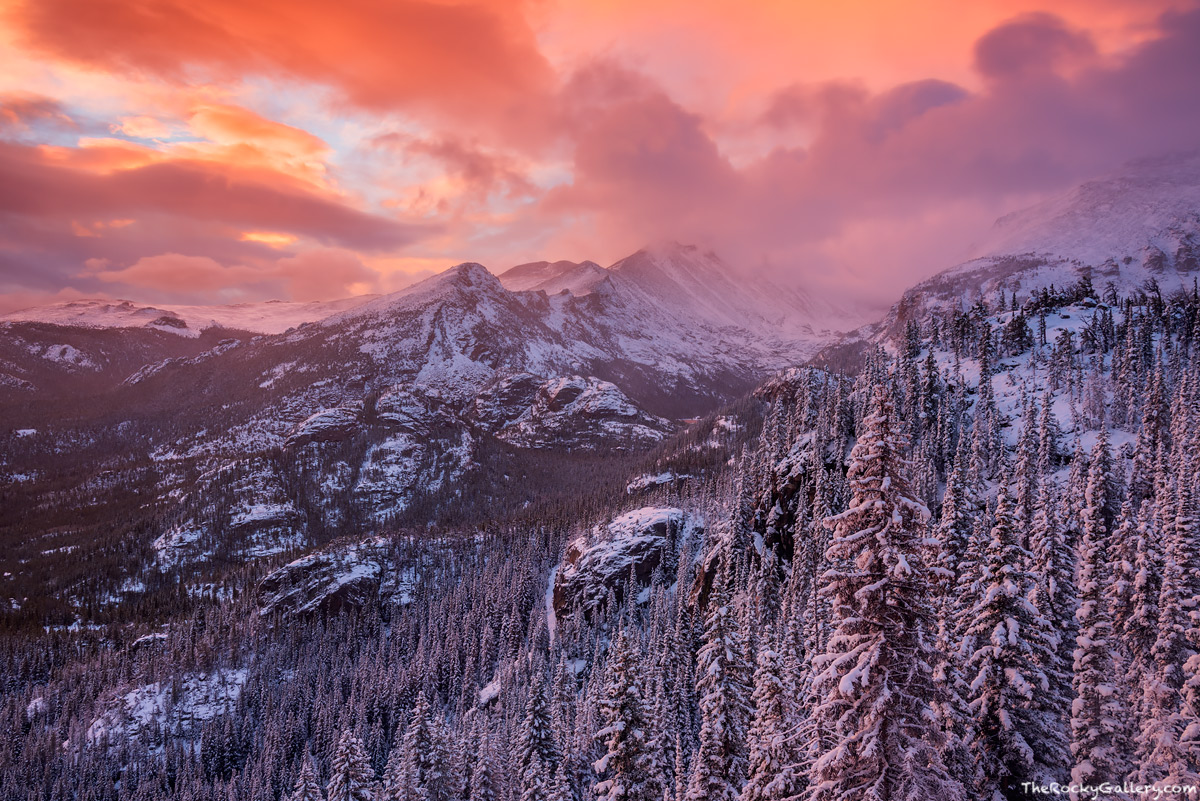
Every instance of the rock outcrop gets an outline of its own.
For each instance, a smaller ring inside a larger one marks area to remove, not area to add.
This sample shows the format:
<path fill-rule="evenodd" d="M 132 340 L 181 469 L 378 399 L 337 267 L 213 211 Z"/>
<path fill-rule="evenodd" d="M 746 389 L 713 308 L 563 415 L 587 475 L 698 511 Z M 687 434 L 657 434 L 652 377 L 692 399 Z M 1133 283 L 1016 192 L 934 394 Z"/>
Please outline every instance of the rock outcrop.
<path fill-rule="evenodd" d="M 622 515 L 570 543 L 561 566 L 556 575 L 553 590 L 553 606 L 557 614 L 568 612 L 577 605 L 588 612 L 604 602 L 611 590 L 619 601 L 628 589 L 627 585 L 631 576 L 640 584 L 647 582 L 656 568 L 676 552 L 681 538 L 689 533 L 699 531 L 699 527 L 687 521 L 684 511 L 674 507 L 645 507 Z"/>

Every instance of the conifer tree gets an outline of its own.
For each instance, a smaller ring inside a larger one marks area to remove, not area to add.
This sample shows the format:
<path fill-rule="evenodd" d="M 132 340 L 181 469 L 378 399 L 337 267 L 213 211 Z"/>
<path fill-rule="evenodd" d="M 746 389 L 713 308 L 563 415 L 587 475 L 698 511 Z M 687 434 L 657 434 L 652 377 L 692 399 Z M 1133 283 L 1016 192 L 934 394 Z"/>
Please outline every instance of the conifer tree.
<path fill-rule="evenodd" d="M 1058 725 L 1061 731 L 1069 720 L 1069 699 L 1073 697 L 1072 673 L 1077 625 L 1075 617 L 1078 601 L 1075 579 L 1076 553 L 1068 544 L 1057 514 L 1059 499 L 1057 487 L 1050 477 L 1045 476 L 1039 488 L 1031 534 L 1035 585 L 1030 599 L 1057 638 L 1057 644 L 1052 654 L 1039 653 L 1034 656 L 1040 660 L 1039 666 L 1049 681 L 1049 697 L 1052 703 L 1058 703 Z"/>
<path fill-rule="evenodd" d="M 1105 602 L 1105 588 L 1108 576 L 1107 538 L 1100 523 L 1101 513 L 1092 507 L 1103 496 L 1090 492 L 1094 482 L 1089 482 L 1089 493 L 1080 548 L 1078 631 L 1074 656 L 1073 700 L 1071 723 L 1071 752 L 1074 764 L 1071 774 L 1073 782 L 1095 785 L 1124 774 L 1123 731 L 1126 710 L 1116 691 L 1116 670 L 1112 624 Z"/>
<path fill-rule="evenodd" d="M 327 786 L 328 801 L 373 801 L 373 794 L 374 775 L 361 740 L 348 730 L 341 735 L 332 760 L 330 781 Z"/>
<path fill-rule="evenodd" d="M 541 671 L 537 671 L 529 691 L 526 706 L 526 713 L 519 732 L 520 752 L 520 767 L 523 772 L 528 769 L 535 754 L 539 757 L 543 770 L 547 776 L 556 770 L 559 760 L 557 746 L 555 742 L 547 696 L 544 676 Z"/>
<path fill-rule="evenodd" d="M 940 657 L 933 646 L 928 581 L 921 530 L 929 512 L 907 494 L 905 443 L 897 431 L 893 405 L 883 386 L 875 387 L 862 432 L 852 452 L 848 477 L 852 494 L 849 509 L 827 521 L 836 529 L 827 555 L 833 566 L 825 573 L 823 591 L 830 599 L 834 629 L 825 653 L 815 663 L 820 700 L 814 714 L 818 727 L 830 733 L 833 745 L 818 756 L 811 769 L 812 801 L 838 801 L 849 798 L 922 798 L 957 799 L 963 796 L 962 786 L 947 774 L 939 753 L 945 737 L 928 723 L 934 718 L 931 705 L 942 695 L 932 677 Z"/>
<path fill-rule="evenodd" d="M 699 744 L 693 756 L 687 794 L 688 801 L 729 801 L 737 799 L 746 776 L 746 728 L 750 717 L 749 696 L 749 673 L 746 666 L 746 648 L 738 623 L 731 595 L 732 573 L 730 552 L 726 551 L 721 555 L 721 567 L 710 599 L 701 646 L 697 655 L 697 674 L 696 691 L 699 698 L 700 725 Z"/>
<path fill-rule="evenodd" d="M 303 760 L 301 770 L 293 792 L 289 797 L 289 801 L 324 801 L 324 796 L 318 783 L 311 756 L 306 754 Z"/>
<path fill-rule="evenodd" d="M 1051 684 L 1042 666 L 1053 663 L 1058 640 L 1049 623 L 1028 599 L 1034 588 L 1034 576 L 1025 568 L 1032 556 L 1017 543 L 1015 529 L 1017 512 L 1002 479 L 983 570 L 973 596 L 977 600 L 971 612 L 972 623 L 967 633 L 979 647 L 968 659 L 970 707 L 976 726 L 976 741 L 987 783 L 1005 798 L 1021 797 L 1020 783 L 1040 774 L 1042 766 L 1064 752 L 1066 736 L 1055 714 L 1069 702 L 1067 698 L 1049 699 Z"/>
<path fill-rule="evenodd" d="M 479 755 L 472 771 L 469 791 L 470 801 L 496 801 L 498 796 L 496 784 L 496 774 L 493 755 L 489 744 L 486 739 L 481 743 Z"/>
<path fill-rule="evenodd" d="M 1158 635 L 1151 649 L 1151 659 L 1143 683 L 1143 725 L 1137 739 L 1139 761 L 1137 778 L 1149 782 L 1161 781 L 1173 784 L 1200 784 L 1200 752 L 1189 746 L 1195 744 L 1197 733 L 1188 731 L 1192 724 L 1187 706 L 1187 685 L 1192 678 L 1186 670 L 1200 648 L 1200 644 L 1192 641 L 1196 627 L 1197 612 L 1188 613 L 1198 599 L 1196 570 L 1200 567 L 1200 520 L 1187 481 L 1181 484 L 1175 523 L 1168 535 L 1159 605 Z"/>
<path fill-rule="evenodd" d="M 610 653 L 603 699 L 599 702 L 603 727 L 596 732 L 595 739 L 605 747 L 605 754 L 593 765 L 597 775 L 604 778 L 593 787 L 597 798 L 633 801 L 653 801 L 644 797 L 644 765 L 647 728 L 638 667 L 639 658 L 636 644 L 623 626 Z"/>
<path fill-rule="evenodd" d="M 782 801 L 795 797 L 797 783 L 794 773 L 794 763 L 787 750 L 785 698 L 786 690 L 783 679 L 783 667 L 780 655 L 765 645 L 758 650 L 753 692 L 754 716 L 748 735 L 748 779 L 740 794 L 740 801 Z"/>

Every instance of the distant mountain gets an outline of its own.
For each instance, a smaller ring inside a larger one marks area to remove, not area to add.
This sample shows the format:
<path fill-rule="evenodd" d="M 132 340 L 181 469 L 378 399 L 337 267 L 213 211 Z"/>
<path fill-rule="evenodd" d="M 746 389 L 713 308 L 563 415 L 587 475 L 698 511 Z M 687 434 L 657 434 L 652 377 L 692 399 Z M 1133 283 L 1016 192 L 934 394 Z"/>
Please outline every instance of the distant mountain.
<path fill-rule="evenodd" d="M 265 302 L 207 306 L 187 305 L 148 306 L 125 300 L 84 299 L 25 309 L 0 316 L 0 323 L 35 322 L 62 326 L 103 329 L 114 328 L 145 328 L 192 338 L 199 337 L 202 331 L 211 328 L 220 328 L 257 333 L 276 334 L 306 322 L 311 322 L 366 303 L 377 296 L 367 295 L 331 301 L 295 302 L 274 300 Z"/>
<path fill-rule="evenodd" d="M 570 470 L 595 471 L 593 459 L 649 449 L 692 419 L 740 397 L 773 371 L 802 362 L 835 335 L 806 323 L 800 302 L 735 272 L 711 253 L 676 245 L 642 251 L 606 269 L 588 261 L 522 264 L 498 277 L 477 263 L 463 263 L 396 293 L 320 306 L 265 304 L 218 308 L 152 307 L 94 301 L 32 310 L 0 324 L 0 410 L 13 430 L 37 432 L 20 439 L 21 453 L 40 454 L 35 471 L 0 459 L 0 476 L 51 473 L 68 438 L 80 453 L 119 430 L 123 449 L 81 469 L 152 480 L 160 504 L 154 526 L 154 558 L 164 567 L 214 558 L 255 559 L 346 531 L 381 530 L 419 505 L 428 516 L 472 486 L 474 495 L 502 504 L 533 502 L 540 475 L 559 453 L 570 460 L 552 476 L 559 493 Z"/>
<path fill-rule="evenodd" d="M 907 320 L 919 317 L 926 309 L 957 304 L 968 306 L 981 296 L 991 298 L 1000 290 L 1026 300 L 1031 292 L 1053 285 L 1061 289 L 1088 276 L 1099 295 L 1110 281 L 1119 293 L 1138 290 L 1153 282 L 1164 295 L 1179 289 L 1190 290 L 1200 273 L 1200 152 L 1134 162 L 1106 177 L 1083 184 L 1058 197 L 1001 218 L 977 250 L 981 255 L 910 287 L 876 330 L 894 336 Z"/>
<path fill-rule="evenodd" d="M 586 294 L 608 276 L 608 272 L 594 262 L 586 261 L 579 263 L 564 261 L 551 262 L 539 261 L 516 266 L 499 275 L 502 284 L 511 291 L 542 291 L 549 295 L 559 294 L 564 291 L 577 296 Z"/>

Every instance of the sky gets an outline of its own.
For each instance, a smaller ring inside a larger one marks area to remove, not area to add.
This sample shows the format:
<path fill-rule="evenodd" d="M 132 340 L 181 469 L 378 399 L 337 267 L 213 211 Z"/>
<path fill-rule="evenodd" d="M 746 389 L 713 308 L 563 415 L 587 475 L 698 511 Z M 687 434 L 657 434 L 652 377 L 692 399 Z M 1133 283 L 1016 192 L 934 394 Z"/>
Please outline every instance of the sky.
<path fill-rule="evenodd" d="M 69 0 L 0 0 L 0 311 L 80 297 L 126 298 L 149 303 L 227 303 L 272 299 L 316 300 L 395 290 L 462 261 L 479 261 L 496 272 L 529 260 L 588 259 L 607 265 L 649 243 L 676 241 L 710 247 L 740 270 L 786 281 L 838 302 L 883 308 L 914 282 L 963 260 L 996 218 L 1138 158 L 1200 147 L 1200 3 L 1181 0 L 905 0 L 740 0 Z"/>

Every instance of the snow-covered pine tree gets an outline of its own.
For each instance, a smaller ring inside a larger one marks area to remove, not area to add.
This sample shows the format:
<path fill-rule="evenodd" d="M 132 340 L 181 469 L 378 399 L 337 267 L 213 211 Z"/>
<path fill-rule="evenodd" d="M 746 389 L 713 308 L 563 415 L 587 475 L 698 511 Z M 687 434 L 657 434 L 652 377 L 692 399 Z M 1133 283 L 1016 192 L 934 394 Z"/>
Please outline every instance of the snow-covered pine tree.
<path fill-rule="evenodd" d="M 423 691 L 418 697 L 403 739 L 403 764 L 402 773 L 404 785 L 402 799 L 406 801 L 442 801 L 445 795 L 444 770 L 444 748 L 438 737 L 432 716 L 432 711 L 426 695 Z"/>
<path fill-rule="evenodd" d="M 968 481 L 970 454 L 966 437 L 960 439 L 951 471 L 947 478 L 940 516 L 934 530 L 934 535 L 938 542 L 939 559 L 935 571 L 938 586 L 944 589 L 945 601 L 956 596 L 955 589 L 978 509 L 976 490 Z"/>
<path fill-rule="evenodd" d="M 595 734 L 596 740 L 604 745 L 605 753 L 593 766 L 598 776 L 604 777 L 593 787 L 597 798 L 630 801 L 657 801 L 645 797 L 644 789 L 645 777 L 642 773 L 647 732 L 644 703 L 638 670 L 639 658 L 637 644 L 623 626 L 618 634 L 609 657 L 604 693 L 599 705 L 603 726 Z"/>
<path fill-rule="evenodd" d="M 1034 552 L 1033 567 L 1036 582 L 1030 599 L 1058 639 L 1053 654 L 1038 654 L 1037 658 L 1045 660 L 1038 665 L 1049 681 L 1049 697 L 1056 706 L 1059 730 L 1069 729 L 1070 700 L 1073 696 L 1072 668 L 1077 626 L 1075 617 L 1078 601 L 1075 579 L 1076 553 L 1068 544 L 1058 517 L 1059 495 L 1057 486 L 1050 476 L 1044 476 L 1039 487 L 1030 537 Z"/>
<path fill-rule="evenodd" d="M 1046 774 L 1065 750 L 1068 739 L 1057 714 L 1069 699 L 1048 697 L 1052 685 L 1041 666 L 1054 662 L 1058 639 L 1050 624 L 1028 599 L 1034 588 L 1034 577 L 1026 567 L 1032 556 L 1017 543 L 1015 528 L 1019 511 L 1009 497 L 1004 476 L 1001 480 L 993 526 L 980 579 L 972 595 L 977 600 L 971 614 L 972 623 L 967 633 L 978 648 L 967 660 L 971 711 L 975 724 L 975 739 L 988 796 L 997 793 L 1004 798 L 1020 798 L 1020 783 Z"/>
<path fill-rule="evenodd" d="M 395 735 L 392 749 L 387 761 L 382 779 L 382 787 L 379 796 L 379 801 L 403 801 L 405 789 L 407 785 L 404 771 L 406 759 L 403 744 L 403 728 L 398 728 Z"/>
<path fill-rule="evenodd" d="M 1196 570 L 1200 570 L 1200 520 L 1187 480 L 1181 482 L 1176 508 L 1176 523 L 1166 538 L 1165 561 L 1160 594 L 1158 635 L 1151 649 L 1151 659 L 1143 683 L 1143 726 L 1137 738 L 1138 768 L 1135 775 L 1140 781 L 1200 785 L 1200 751 L 1193 749 L 1196 733 L 1187 731 L 1192 724 L 1185 699 L 1188 682 L 1195 677 L 1187 675 L 1187 666 L 1196 656 L 1200 643 L 1191 642 L 1197 622 L 1195 611 L 1189 612 L 1198 598 Z"/>
<path fill-rule="evenodd" d="M 328 801 L 373 801 L 374 774 L 360 739 L 347 729 L 341 735 L 331 763 L 331 775 L 327 787 Z"/>
<path fill-rule="evenodd" d="M 1103 525 L 1103 515 L 1098 506 L 1103 500 L 1102 491 L 1096 491 L 1102 480 L 1098 477 L 1096 481 L 1089 480 L 1085 506 L 1078 578 L 1079 606 L 1076 617 L 1078 625 L 1074 662 L 1071 753 L 1075 764 L 1071 773 L 1073 782 L 1096 785 L 1124 775 L 1123 734 L 1127 710 L 1115 691 L 1115 645 L 1111 619 L 1106 606 L 1105 589 L 1108 578 L 1107 534 Z"/>
<path fill-rule="evenodd" d="M 1154 500 L 1144 501 L 1140 508 L 1135 535 L 1132 589 L 1130 599 L 1131 611 L 1122 634 L 1134 671 L 1140 673 L 1151 662 L 1151 649 L 1158 636 L 1159 624 L 1159 602 L 1161 593 L 1163 560 L 1158 534 L 1154 529 Z"/>
<path fill-rule="evenodd" d="M 526 702 L 526 713 L 519 730 L 520 768 L 523 774 L 532 763 L 535 753 L 540 759 L 542 769 L 547 777 L 556 771 L 558 762 L 558 749 L 555 741 L 543 672 L 538 670 L 533 678 Z"/>
<path fill-rule="evenodd" d="M 522 771 L 520 779 L 521 786 L 520 801 L 548 801 L 551 787 L 549 772 L 538 751 L 534 749 L 529 756 L 529 761 Z"/>
<path fill-rule="evenodd" d="M 905 447 L 886 388 L 875 386 L 861 435 L 852 450 L 848 477 L 852 496 L 848 510 L 826 521 L 836 530 L 826 556 L 833 565 L 825 574 L 823 592 L 830 600 L 834 628 L 825 654 L 816 659 L 818 704 L 814 714 L 818 728 L 829 733 L 833 746 L 819 755 L 810 769 L 811 801 L 840 801 L 853 798 L 896 799 L 936 798 L 950 801 L 964 797 L 961 784 L 949 776 L 939 753 L 944 735 L 929 723 L 934 717 L 931 705 L 942 695 L 933 678 L 940 656 L 933 646 L 928 569 L 924 563 L 922 531 L 929 512 L 907 492 Z"/>
<path fill-rule="evenodd" d="M 1131 502 L 1127 499 L 1121 506 L 1110 541 L 1109 555 L 1110 561 L 1110 575 L 1105 594 L 1114 629 L 1123 645 L 1124 635 L 1133 613 L 1133 591 L 1136 575 L 1135 569 L 1138 522 Z"/>
<path fill-rule="evenodd" d="M 288 797 L 288 801 L 326 801 L 318 783 L 311 755 L 306 754 L 302 762 L 301 770 L 292 794 Z"/>
<path fill-rule="evenodd" d="M 496 773 L 493 754 L 489 742 L 485 739 L 481 742 L 478 757 L 472 769 L 469 793 L 470 801 L 497 801 Z"/>
<path fill-rule="evenodd" d="M 763 643 L 758 650 L 753 693 L 754 715 L 748 736 L 748 779 L 740 794 L 740 801 L 782 801 L 796 796 L 795 762 L 787 749 L 786 714 L 785 706 L 786 692 L 783 680 L 783 667 L 780 655 Z"/>
<path fill-rule="evenodd" d="M 727 549 L 720 557 L 721 565 L 710 597 L 701 646 L 697 654 L 696 691 L 699 698 L 700 726 L 699 743 L 692 760 L 687 795 L 688 801 L 732 801 L 738 798 L 746 775 L 746 729 L 750 716 L 750 678 L 746 663 L 745 643 L 739 627 L 731 593 L 732 575 L 731 555 Z"/>

